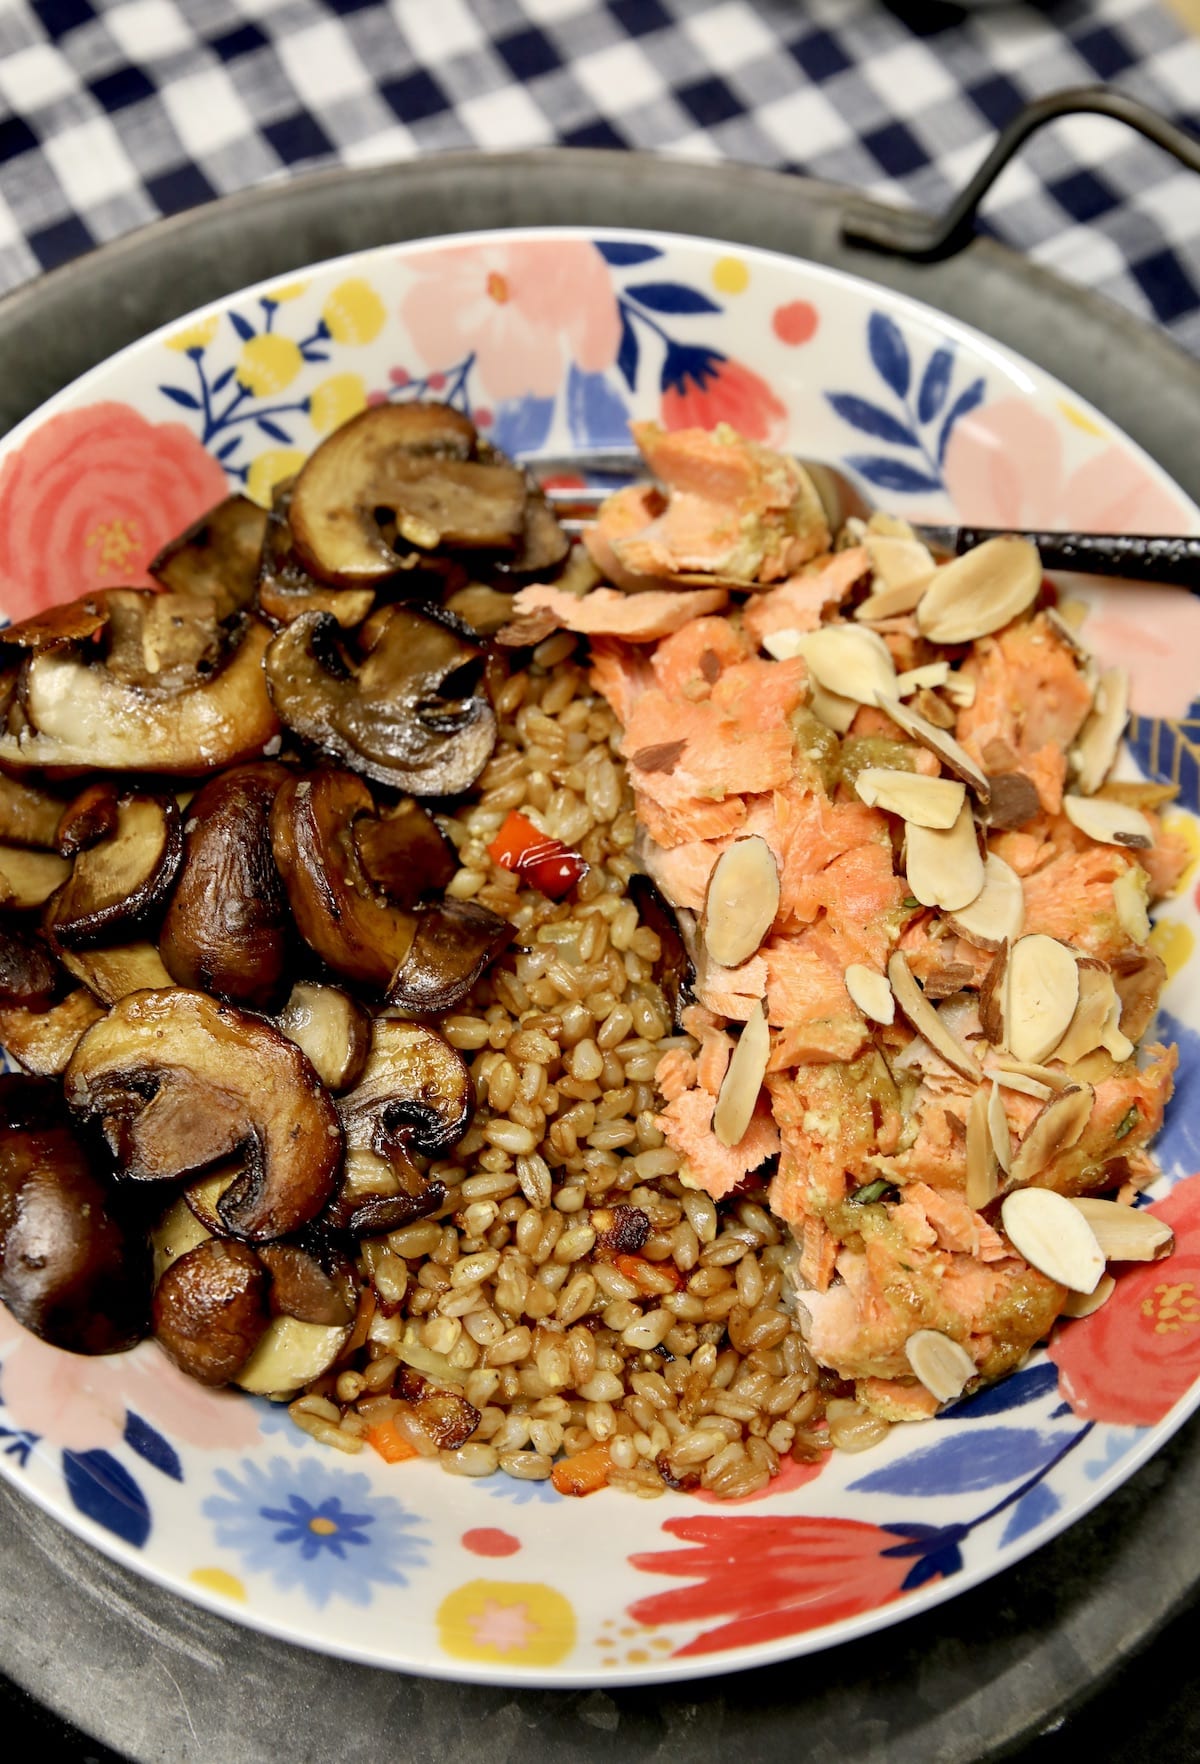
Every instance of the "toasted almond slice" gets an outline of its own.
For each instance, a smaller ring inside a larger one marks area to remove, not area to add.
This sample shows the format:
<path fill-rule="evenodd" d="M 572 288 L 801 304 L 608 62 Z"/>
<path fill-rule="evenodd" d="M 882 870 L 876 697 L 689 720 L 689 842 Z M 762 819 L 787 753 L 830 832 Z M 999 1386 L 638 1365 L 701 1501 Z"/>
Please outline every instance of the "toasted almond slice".
<path fill-rule="evenodd" d="M 1158 812 L 1178 801 L 1180 794 L 1180 785 L 1171 783 L 1156 783 L 1140 779 L 1116 779 L 1108 778 L 1096 793 L 1101 798 L 1124 803 L 1144 811 Z"/>
<path fill-rule="evenodd" d="M 996 1065 L 988 1065 L 985 1069 L 985 1074 L 993 1080 L 993 1085 L 1029 1096 L 1037 1100 L 1046 1101 L 1055 1093 L 1053 1087 L 1038 1079 L 1028 1076 L 1022 1072 Z"/>
<path fill-rule="evenodd" d="M 868 1018 L 885 1025 L 892 1025 L 895 1015 L 895 999 L 886 977 L 863 964 L 855 963 L 848 966 L 844 977 L 847 990 L 853 1002 Z"/>
<path fill-rule="evenodd" d="M 927 828 L 945 830 L 953 827 L 961 812 L 965 797 L 965 786 L 958 780 L 928 777 L 903 770 L 880 767 L 865 767 L 855 776 L 855 788 L 862 801 L 869 807 L 878 807 L 902 817 L 910 823 Z"/>
<path fill-rule="evenodd" d="M 1096 684 L 1092 709 L 1085 721 L 1070 756 L 1077 788 L 1082 795 L 1090 796 L 1100 788 L 1116 760 L 1129 713 L 1129 680 L 1125 669 L 1113 668 L 1101 672 Z"/>
<path fill-rule="evenodd" d="M 998 1071 L 1018 1074 L 1037 1081 L 1047 1087 L 1048 1091 L 1062 1090 L 1070 1086 L 1074 1081 L 1067 1072 L 1053 1069 L 1041 1063 L 1019 1061 L 1004 1053 L 998 1053 L 993 1057 L 992 1064 Z"/>
<path fill-rule="evenodd" d="M 979 948 L 995 952 L 1006 941 L 1013 942 L 1020 936 L 1025 920 L 1025 904 L 1022 880 L 1011 867 L 995 853 L 988 853 L 983 865 L 983 885 L 978 895 L 967 906 L 946 915 L 954 930 L 967 941 Z"/>
<path fill-rule="evenodd" d="M 1011 1134 L 1000 1088 L 993 1078 L 987 1102 L 987 1123 L 992 1146 L 999 1166 L 1006 1176 L 1011 1172 L 1013 1153 Z"/>
<path fill-rule="evenodd" d="M 1107 970 L 1080 965 L 1078 974 L 1079 990 L 1078 1003 L 1066 1031 L 1050 1056 L 1070 1066 L 1104 1044 L 1110 1022 L 1115 1021 L 1119 1033 L 1120 1000 L 1117 996 L 1112 976 Z"/>
<path fill-rule="evenodd" d="M 964 1197 L 968 1205 L 977 1210 L 987 1205 L 998 1192 L 998 1160 L 993 1138 L 989 1129 L 988 1091 L 981 1085 L 973 1094 L 968 1112 L 966 1128 L 966 1176 Z"/>
<path fill-rule="evenodd" d="M 1019 938 L 1010 950 L 1004 998 L 1005 1036 L 1007 1047 L 1018 1060 L 1038 1062 L 1048 1057 L 1064 1035 L 1079 1001 L 1079 968 L 1072 949 L 1043 933 Z"/>
<path fill-rule="evenodd" d="M 705 949 L 712 960 L 724 967 L 737 967 L 757 952 L 778 911 L 780 892 L 779 870 L 773 853 L 763 837 L 754 835 L 738 840 L 719 857 L 710 876 L 705 903 L 704 932 Z"/>
<path fill-rule="evenodd" d="M 773 659 L 782 660 L 789 660 L 801 654 L 803 638 L 809 634 L 793 628 L 786 628 L 770 632 L 762 639 L 762 646 Z"/>
<path fill-rule="evenodd" d="M 1052 607 L 1046 607 L 1043 613 L 1044 620 L 1066 646 L 1083 662 L 1091 660 L 1092 652 L 1082 640 L 1079 631 L 1063 614 L 1062 610 Z M 1080 626 L 1086 619 L 1088 609 L 1082 602 L 1075 602 L 1075 607 L 1081 615 Z"/>
<path fill-rule="evenodd" d="M 910 823 L 907 827 L 905 871 L 910 891 L 922 905 L 939 907 L 951 911 L 967 907 L 980 895 L 984 880 L 984 867 L 970 805 L 964 800 L 953 825 L 944 831 Z"/>
<path fill-rule="evenodd" d="M 977 693 L 977 683 L 973 675 L 952 669 L 943 689 L 947 698 L 959 708 L 969 708 L 974 704 Z"/>
<path fill-rule="evenodd" d="M 1104 1272 L 1104 1256 L 1091 1225 L 1070 1200 L 1047 1188 L 1025 1188 L 1010 1193 L 1001 1204 L 1002 1226 L 1016 1250 L 1029 1264 L 1050 1279 L 1078 1293 L 1093 1293 Z"/>
<path fill-rule="evenodd" d="M 880 692 L 874 701 L 903 731 L 935 754 L 953 775 L 963 780 L 985 804 L 989 800 L 990 788 L 987 777 L 957 740 L 899 700 Z"/>
<path fill-rule="evenodd" d="M 1085 835 L 1099 843 L 1138 849 L 1149 849 L 1153 844 L 1153 830 L 1145 815 L 1135 808 L 1120 802 L 1094 796 L 1064 795 L 1062 807 L 1068 818 Z"/>
<path fill-rule="evenodd" d="M 1116 1285 L 1114 1277 L 1106 1271 L 1091 1294 L 1071 1294 L 1063 1305 L 1060 1315 L 1065 1318 L 1077 1320 L 1092 1314 L 1103 1306 L 1112 1295 Z"/>
<path fill-rule="evenodd" d="M 720 1090 L 713 1116 L 713 1131 L 722 1145 L 733 1147 L 740 1143 L 748 1128 L 765 1076 L 770 1047 L 769 1031 L 765 1014 L 757 1008 L 746 1023 L 735 1047 Z"/>
<path fill-rule="evenodd" d="M 967 643 L 1002 628 L 1028 608 L 1041 588 L 1043 572 L 1037 549 L 1028 541 L 1009 536 L 986 540 L 938 570 L 916 610 L 919 629 L 932 641 L 952 644 Z"/>
<path fill-rule="evenodd" d="M 874 577 L 872 596 L 857 610 L 856 617 L 868 619 L 894 616 L 908 612 L 915 608 L 933 577 L 937 567 L 933 553 L 909 531 L 908 535 L 867 532 L 864 542 Z M 872 602 L 878 603 L 874 610 L 865 613 L 863 607 L 870 606 Z"/>
<path fill-rule="evenodd" d="M 877 692 L 891 693 L 895 691 L 896 670 L 886 643 L 878 634 L 847 624 L 829 624 L 803 636 L 799 650 L 814 679 L 827 691 L 860 704 L 874 704 Z"/>
<path fill-rule="evenodd" d="M 1114 909 L 1121 927 L 1135 943 L 1144 944 L 1150 936 L 1151 925 L 1147 909 L 1148 893 L 1148 877 L 1140 865 L 1134 863 L 1111 884 Z"/>
<path fill-rule="evenodd" d="M 1011 946 L 1006 940 L 1001 945 L 980 984 L 978 1006 L 981 1026 L 985 1040 L 995 1047 L 1003 1047 L 1005 1040 L 1005 1022 L 1004 1003 L 1009 955 Z"/>
<path fill-rule="evenodd" d="M 814 678 L 810 678 L 810 694 L 809 707 L 817 718 L 835 733 L 844 734 L 849 730 L 860 707 L 856 700 L 829 691 Z"/>
<path fill-rule="evenodd" d="M 1049 1165 L 1055 1156 L 1077 1143 L 1086 1127 L 1094 1101 L 1094 1092 L 1088 1084 L 1063 1090 L 1048 1101 L 1025 1132 L 1014 1156 L 1010 1176 L 1015 1185 L 1029 1182 Z"/>
<path fill-rule="evenodd" d="M 931 1003 L 925 997 L 914 977 L 903 953 L 896 950 L 888 962 L 888 976 L 897 1004 L 915 1031 L 955 1070 L 965 1077 L 980 1080 L 982 1076 L 979 1066 L 972 1055 L 950 1032 Z"/>
<path fill-rule="evenodd" d="M 913 1373 L 924 1387 L 941 1403 L 952 1402 L 960 1396 L 970 1380 L 978 1374 L 975 1363 L 966 1348 L 939 1331 L 923 1328 L 908 1336 L 905 1345 L 905 1354 Z"/>
<path fill-rule="evenodd" d="M 898 675 L 896 682 L 896 695 L 902 700 L 923 689 L 932 689 L 944 686 L 949 678 L 950 672 L 949 664 L 944 660 L 916 667 Z"/>
<path fill-rule="evenodd" d="M 1122 1062 L 1132 1058 L 1135 1051 L 1135 1044 L 1121 1029 L 1121 1018 L 1123 1003 L 1114 986 L 1114 997 L 1104 1027 L 1100 1045 L 1117 1061 Z"/>
<path fill-rule="evenodd" d="M 1150 1213 L 1115 1202 L 1092 1197 L 1078 1197 L 1070 1203 L 1084 1218 L 1093 1232 L 1106 1259 L 1110 1261 L 1156 1261 L 1168 1256 L 1174 1247 L 1174 1234 L 1170 1226 Z"/>

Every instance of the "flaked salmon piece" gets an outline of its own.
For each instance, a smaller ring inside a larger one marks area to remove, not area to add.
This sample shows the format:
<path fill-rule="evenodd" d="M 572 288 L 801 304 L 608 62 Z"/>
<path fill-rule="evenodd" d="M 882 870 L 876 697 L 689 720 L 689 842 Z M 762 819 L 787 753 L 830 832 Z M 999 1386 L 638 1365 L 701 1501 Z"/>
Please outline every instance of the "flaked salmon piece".
<path fill-rule="evenodd" d="M 970 1207 L 962 1195 L 951 1189 L 933 1187 L 921 1182 L 910 1182 L 902 1193 L 902 1205 L 916 1207 L 930 1225 L 941 1248 L 967 1255 L 986 1263 L 1003 1260 L 1011 1255 L 1011 1248 L 980 1213 Z"/>
<path fill-rule="evenodd" d="M 618 544 L 642 532 L 656 518 L 664 503 L 662 492 L 653 485 L 633 484 L 618 489 L 604 501 L 594 521 L 585 529 L 584 542 L 586 550 L 604 579 L 629 593 L 637 593 L 657 589 L 662 579 L 643 576 L 624 565 L 617 551 Z"/>
<path fill-rule="evenodd" d="M 799 1273 L 808 1288 L 818 1292 L 827 1290 L 834 1272 L 839 1245 L 836 1238 L 819 1218 L 809 1215 L 793 1225 L 793 1232 L 800 1244 Z"/>
<path fill-rule="evenodd" d="M 1193 860 L 1193 855 L 1181 831 L 1165 827 L 1160 817 L 1151 812 L 1146 813 L 1154 833 L 1154 845 L 1149 849 L 1136 852 L 1137 860 L 1146 871 L 1149 879 L 1152 900 L 1164 899 L 1174 893 Z"/>
<path fill-rule="evenodd" d="M 852 1066 L 842 1063 L 807 1063 L 790 1072 L 769 1073 L 766 1082 L 781 1139 L 780 1165 L 770 1188 L 770 1207 L 777 1217 L 802 1229 L 804 1220 L 812 1215 L 828 1221 L 835 1216 L 850 1190 L 859 1185 L 862 1171 L 878 1140 L 871 1095 Z"/>
<path fill-rule="evenodd" d="M 710 962 L 701 965 L 697 973 L 696 990 L 703 1003 L 713 1012 L 736 1021 L 746 1022 L 759 1007 L 768 987 L 768 965 L 763 955 L 757 954 L 735 968 L 725 968 Z"/>
<path fill-rule="evenodd" d="M 705 1029 L 696 1063 L 696 1083 L 713 1097 L 718 1097 L 732 1054 L 734 1045 L 731 1037 L 720 1029 L 714 1027 Z"/>
<path fill-rule="evenodd" d="M 777 661 L 753 657 L 735 663 L 723 672 L 713 687 L 712 703 L 743 730 L 766 733 L 787 728 L 789 740 L 789 768 L 784 783 L 791 779 L 790 753 L 791 737 L 789 718 L 808 698 L 809 680 L 806 665 L 801 658 Z"/>
<path fill-rule="evenodd" d="M 1022 878 L 1032 875 L 1055 855 L 1055 846 L 1040 832 L 1026 830 L 992 833 L 988 840 L 989 849 L 1002 859 Z"/>
<path fill-rule="evenodd" d="M 805 885 L 842 855 L 860 846 L 877 845 L 891 854 L 891 842 L 885 815 L 855 799 L 833 803 L 824 793 L 792 787 L 777 792 L 772 805 L 776 836 L 771 842 L 782 863 L 779 923 L 809 923 L 801 907 Z M 881 899 L 880 910 L 886 910 Z"/>
<path fill-rule="evenodd" d="M 729 796 L 720 802 L 698 797 L 677 801 L 668 808 L 644 791 L 635 791 L 635 807 L 637 818 L 655 844 L 667 851 L 690 842 L 725 839 L 743 829 L 747 815 L 746 803 L 741 796 Z"/>
<path fill-rule="evenodd" d="M 651 659 L 655 683 L 670 699 L 690 699 L 708 698 L 725 669 L 748 658 L 747 646 L 736 626 L 728 618 L 704 617 L 693 621 L 659 643 Z"/>
<path fill-rule="evenodd" d="M 645 651 L 612 638 L 593 637 L 590 647 L 591 659 L 588 682 L 608 703 L 622 726 L 626 725 L 641 695 L 656 684 L 650 660 Z"/>
<path fill-rule="evenodd" d="M 830 957 L 828 944 L 809 934 L 773 940 L 766 946 L 768 1022 L 783 1033 L 773 1038 L 768 1070 L 777 1071 L 797 1063 L 853 1060 L 868 1038 L 868 1028 L 845 988 L 845 966 Z"/>
<path fill-rule="evenodd" d="M 871 1169 L 879 1175 L 902 1184 L 906 1192 L 910 1185 L 920 1185 L 961 1192 L 966 1179 L 965 1118 L 968 1098 L 956 1094 L 946 1097 L 936 1094 L 935 1088 L 924 1082 L 912 1103 L 912 1115 L 920 1123 L 917 1137 L 905 1151 L 874 1159 Z"/>
<path fill-rule="evenodd" d="M 1004 743 L 1014 756 L 1016 768 L 1030 776 L 1045 810 L 1056 814 L 1061 807 L 1067 753 L 1092 706 L 1093 692 L 1080 669 L 1077 656 L 1042 613 L 1030 620 L 1012 625 L 995 637 L 980 639 L 962 666 L 963 674 L 976 680 L 974 703 L 958 711 L 956 738 L 982 763 L 993 742 Z"/>
<path fill-rule="evenodd" d="M 752 642 L 761 648 L 767 635 L 782 630 L 812 631 L 818 627 L 826 608 L 840 605 L 866 573 L 869 566 L 865 547 L 853 547 L 814 564 L 810 569 L 750 598 L 743 609 L 743 628 Z"/>
<path fill-rule="evenodd" d="M 1063 850 L 1032 874 L 1023 878 L 1026 912 L 1024 934 L 1045 933 L 1089 954 L 1109 959 L 1130 948 L 1130 939 L 1119 920 L 1113 900 L 1113 883 L 1134 865 L 1134 859 L 1115 847 L 1092 845 L 1086 851 Z"/>
<path fill-rule="evenodd" d="M 670 1048 L 659 1059 L 655 1074 L 655 1086 L 666 1102 L 670 1102 L 697 1083 L 697 1063 L 694 1057 L 682 1048 Z"/>
<path fill-rule="evenodd" d="M 906 896 L 906 884 L 893 872 L 891 848 L 875 843 L 858 846 L 837 856 L 820 873 L 799 880 L 790 903 L 793 918 L 812 923 L 822 911 L 826 916 L 826 929 L 837 940 L 839 961 L 863 963 L 883 971 L 890 948 L 890 929 Z"/>
<path fill-rule="evenodd" d="M 700 1003 L 692 1002 L 684 1007 L 680 1018 L 684 1032 L 698 1041 L 702 1040 L 706 1029 L 720 1026 L 717 1017 Z"/>
<path fill-rule="evenodd" d="M 640 846 L 641 858 L 648 872 L 662 892 L 675 907 L 695 912 L 702 911 L 712 870 L 727 841 L 692 840 L 669 849 L 660 848 L 653 840 L 645 839 Z M 748 825 L 744 825 L 743 832 L 751 830 Z"/>
<path fill-rule="evenodd" d="M 928 1420 L 936 1414 L 940 1406 L 937 1398 L 915 1379 L 890 1379 L 868 1378 L 856 1382 L 856 1398 L 867 1410 L 892 1423 L 898 1423 Z"/>
<path fill-rule="evenodd" d="M 526 616 L 543 610 L 553 614 L 564 629 L 581 634 L 620 637 L 629 642 L 652 642 L 679 630 L 692 619 L 722 610 L 728 603 L 727 591 L 719 587 L 682 590 L 652 590 L 646 593 L 628 594 L 600 586 L 580 596 L 547 584 L 536 584 L 520 589 L 513 598 L 516 612 Z"/>
<path fill-rule="evenodd" d="M 676 1097 L 656 1119 L 658 1128 L 683 1162 L 682 1174 L 716 1201 L 725 1198 L 753 1171 L 779 1150 L 780 1136 L 769 1110 L 760 1102 L 741 1141 L 733 1148 L 722 1145 L 711 1128 L 717 1098 L 704 1089 L 693 1088 Z"/>
<path fill-rule="evenodd" d="M 769 791 L 790 781 L 792 766 L 791 730 L 782 722 L 772 727 L 747 727 L 711 700 L 693 703 L 673 701 L 657 688 L 644 694 L 635 706 L 624 732 L 623 751 L 635 790 L 655 800 L 667 813 L 696 801 L 721 802 L 728 797 Z M 660 844 L 682 843 L 679 837 Z"/>
<path fill-rule="evenodd" d="M 953 975 L 961 987 L 978 989 L 994 958 L 992 953 L 982 949 L 955 935 L 934 935 L 939 931 L 946 931 L 945 921 L 931 913 L 923 913 L 906 927 L 900 937 L 899 944 L 915 977 L 924 985 L 931 977 Z"/>

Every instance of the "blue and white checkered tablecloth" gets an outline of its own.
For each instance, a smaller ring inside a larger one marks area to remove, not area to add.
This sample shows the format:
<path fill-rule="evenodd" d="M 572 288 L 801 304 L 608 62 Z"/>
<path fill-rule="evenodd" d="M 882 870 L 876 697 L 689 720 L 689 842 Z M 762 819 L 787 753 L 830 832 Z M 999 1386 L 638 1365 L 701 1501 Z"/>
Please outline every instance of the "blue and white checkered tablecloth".
<path fill-rule="evenodd" d="M 1107 81 L 1200 133 L 1200 41 L 1182 22 L 1195 0 L 1066 0 L 1053 6 L 990 5 L 967 10 L 932 0 L 493 0 L 0 0 L 0 290 L 158 217 L 305 167 L 376 162 L 453 148 L 502 149 L 551 144 L 640 148 L 704 159 L 731 159 L 815 174 L 900 202 L 938 209 L 973 169 L 995 132 L 1029 97 L 1066 85 Z M 1040 137 L 1005 175 L 986 212 L 993 231 L 1049 268 L 1111 296 L 1200 354 L 1200 180 L 1110 120 L 1075 119 Z"/>

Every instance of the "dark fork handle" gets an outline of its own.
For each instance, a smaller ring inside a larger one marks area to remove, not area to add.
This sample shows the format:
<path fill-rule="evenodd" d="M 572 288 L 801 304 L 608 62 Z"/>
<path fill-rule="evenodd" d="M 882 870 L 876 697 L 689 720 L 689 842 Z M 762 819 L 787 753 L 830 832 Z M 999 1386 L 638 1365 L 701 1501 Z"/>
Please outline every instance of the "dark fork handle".
<path fill-rule="evenodd" d="M 1153 536 L 1085 534 L 1053 531 L 1023 533 L 1038 549 L 1044 568 L 1173 585 L 1200 592 L 1200 536 Z M 961 527 L 956 534 L 955 551 L 959 554 L 1004 531 L 1000 529 Z"/>

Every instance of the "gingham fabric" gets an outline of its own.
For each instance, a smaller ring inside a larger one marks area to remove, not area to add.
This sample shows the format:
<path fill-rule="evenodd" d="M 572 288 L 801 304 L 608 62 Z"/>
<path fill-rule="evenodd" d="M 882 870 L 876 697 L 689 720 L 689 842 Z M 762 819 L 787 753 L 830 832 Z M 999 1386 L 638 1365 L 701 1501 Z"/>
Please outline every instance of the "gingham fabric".
<path fill-rule="evenodd" d="M 0 0 L 0 290 L 157 217 L 306 167 L 374 162 L 455 148 L 503 149 L 552 144 L 638 148 L 798 170 L 934 210 L 972 171 L 996 130 L 1030 97 L 1067 85 L 1107 81 L 1200 133 L 1200 44 L 1165 0 L 1072 0 L 1052 6 L 954 6 L 926 0 L 541 0 Z M 1109 295 L 1200 353 L 1200 180 L 1110 120 L 1079 118 L 1042 135 L 1006 174 L 987 208 L 987 226 L 1046 266 Z"/>

